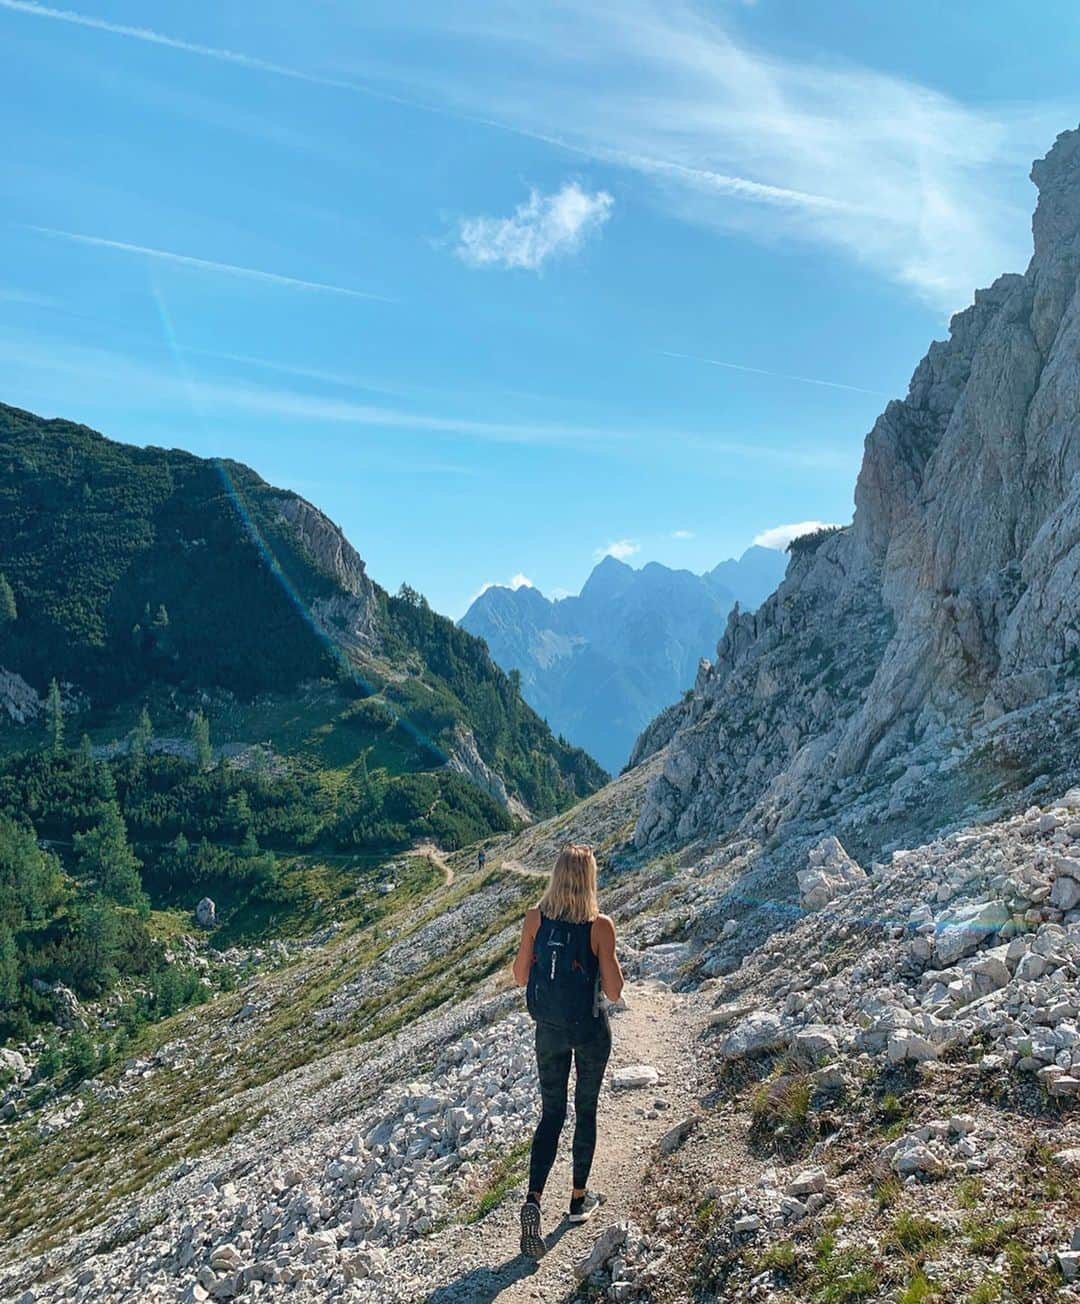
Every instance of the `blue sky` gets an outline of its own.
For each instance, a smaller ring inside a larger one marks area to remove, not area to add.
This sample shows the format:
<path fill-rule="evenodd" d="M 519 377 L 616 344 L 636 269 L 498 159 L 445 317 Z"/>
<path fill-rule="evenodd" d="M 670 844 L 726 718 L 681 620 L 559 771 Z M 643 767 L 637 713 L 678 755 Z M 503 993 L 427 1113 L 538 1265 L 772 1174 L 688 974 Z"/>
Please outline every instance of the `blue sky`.
<path fill-rule="evenodd" d="M 915 363 L 976 286 L 1025 265 L 1030 251 L 1030 161 L 1078 119 L 1074 73 L 1080 11 L 1073 3 L 881 4 L 760 0 L 756 3 L 387 3 L 139 4 L 92 0 L 76 9 L 1 0 L 4 232 L 0 250 L 0 399 L 84 422 L 118 439 L 233 457 L 307 496 L 341 524 L 384 586 L 408 580 L 454 617 L 483 584 L 525 575 L 549 593 L 577 589 L 602 551 L 702 570 L 788 522 L 848 520 L 863 438 L 888 396 L 902 395 Z"/>

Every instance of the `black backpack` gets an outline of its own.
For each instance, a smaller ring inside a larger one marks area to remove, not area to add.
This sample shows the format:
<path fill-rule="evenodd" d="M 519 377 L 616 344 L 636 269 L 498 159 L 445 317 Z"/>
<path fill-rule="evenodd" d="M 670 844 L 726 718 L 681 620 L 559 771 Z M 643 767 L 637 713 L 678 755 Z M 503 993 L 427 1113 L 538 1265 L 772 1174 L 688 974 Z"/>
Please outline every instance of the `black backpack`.
<path fill-rule="evenodd" d="M 534 954 L 526 991 L 527 1008 L 534 1020 L 557 1027 L 569 1032 L 581 1031 L 599 1015 L 599 963 L 591 948 L 591 923 L 570 923 L 541 916 L 541 922 L 534 943 Z"/>

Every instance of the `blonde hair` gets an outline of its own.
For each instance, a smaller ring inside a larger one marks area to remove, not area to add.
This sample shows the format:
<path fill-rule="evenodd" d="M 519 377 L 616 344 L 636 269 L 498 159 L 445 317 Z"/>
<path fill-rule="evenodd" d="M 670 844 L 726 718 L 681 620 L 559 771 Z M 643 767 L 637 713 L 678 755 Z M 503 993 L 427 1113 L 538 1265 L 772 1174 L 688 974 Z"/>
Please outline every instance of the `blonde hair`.
<path fill-rule="evenodd" d="M 561 850 L 551 875 L 547 889 L 537 905 L 543 915 L 566 922 L 579 923 L 592 922 L 599 914 L 597 887 L 597 863 L 592 847 L 584 844 L 569 844 Z"/>

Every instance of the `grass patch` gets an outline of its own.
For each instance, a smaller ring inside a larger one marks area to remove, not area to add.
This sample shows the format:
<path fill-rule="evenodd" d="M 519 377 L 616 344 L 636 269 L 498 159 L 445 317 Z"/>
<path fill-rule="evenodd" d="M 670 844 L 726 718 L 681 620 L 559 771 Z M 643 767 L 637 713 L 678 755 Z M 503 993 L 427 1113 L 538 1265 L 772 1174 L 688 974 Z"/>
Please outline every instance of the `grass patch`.
<path fill-rule="evenodd" d="M 886 1239 L 886 1244 L 895 1246 L 909 1254 L 914 1254 L 924 1250 L 939 1242 L 943 1236 L 942 1228 L 933 1220 L 911 1212 L 905 1211 L 897 1215 L 895 1222 Z"/>
<path fill-rule="evenodd" d="M 527 1163 L 531 1147 L 531 1139 L 526 1139 L 514 1146 L 507 1154 L 500 1158 L 489 1176 L 487 1184 L 481 1193 L 476 1203 L 463 1220 L 467 1223 L 474 1223 L 486 1217 L 526 1175 Z"/>
<path fill-rule="evenodd" d="M 1043 1264 L 1030 1249 L 1018 1240 L 1011 1240 L 1005 1245 L 1006 1279 L 1011 1299 L 1035 1301 L 1055 1297 L 1062 1280 L 1057 1267 Z"/>
<path fill-rule="evenodd" d="M 813 1086 L 806 1075 L 782 1075 L 758 1086 L 753 1093 L 750 1104 L 751 1120 L 750 1139 L 772 1150 L 792 1154 L 811 1135 L 810 1104 Z"/>
<path fill-rule="evenodd" d="M 898 1297 L 897 1304 L 923 1304 L 935 1298 L 936 1292 L 932 1284 L 921 1270 L 917 1270 L 910 1279 L 905 1287 Z"/>
<path fill-rule="evenodd" d="M 968 1298 L 967 1304 L 997 1304 L 1002 1299 L 1003 1285 L 1002 1279 L 995 1274 L 988 1274 L 974 1289 Z"/>
<path fill-rule="evenodd" d="M 796 1252 L 793 1242 L 789 1240 L 775 1242 L 762 1252 L 757 1261 L 758 1271 L 771 1271 L 786 1275 L 791 1273 L 795 1266 L 796 1260 Z"/>
<path fill-rule="evenodd" d="M 895 1176 L 890 1176 L 876 1183 L 872 1191 L 875 1202 L 881 1210 L 887 1210 L 893 1208 L 900 1200 L 903 1188 L 899 1178 Z"/>
<path fill-rule="evenodd" d="M 1019 1223 L 1016 1218 L 994 1219 L 985 1214 L 976 1214 L 964 1220 L 962 1227 L 962 1231 L 973 1251 L 978 1254 L 990 1255 L 997 1254 L 1016 1233 Z"/>
<path fill-rule="evenodd" d="M 957 1193 L 957 1201 L 960 1207 L 970 1211 L 978 1208 L 982 1203 L 984 1188 L 982 1179 L 971 1177 L 961 1182 Z"/>
<path fill-rule="evenodd" d="M 878 1271 L 868 1252 L 861 1246 L 848 1246 L 838 1249 L 835 1234 L 828 1230 L 818 1238 L 814 1245 L 815 1256 L 810 1298 L 816 1304 L 845 1304 L 874 1297 L 879 1291 Z"/>

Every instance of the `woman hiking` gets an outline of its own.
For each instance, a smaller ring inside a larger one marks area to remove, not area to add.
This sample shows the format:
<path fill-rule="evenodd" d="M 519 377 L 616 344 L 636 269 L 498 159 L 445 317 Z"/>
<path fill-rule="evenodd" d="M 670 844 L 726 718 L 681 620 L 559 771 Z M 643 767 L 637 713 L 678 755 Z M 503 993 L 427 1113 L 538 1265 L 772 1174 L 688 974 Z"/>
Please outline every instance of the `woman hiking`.
<path fill-rule="evenodd" d="M 601 1004 L 600 991 L 611 1001 L 618 1001 L 624 984 L 617 956 L 613 920 L 599 912 L 597 889 L 597 862 L 590 846 L 571 844 L 561 850 L 540 903 L 526 912 L 518 954 L 512 967 L 516 984 L 527 986 L 527 1006 L 536 1023 L 535 1047 L 543 1112 L 532 1141 L 528 1193 L 520 1213 L 522 1254 L 539 1259 L 547 1249 L 541 1234 L 541 1197 L 555 1157 L 567 1110 L 568 1079 L 572 1060 L 576 1071 L 572 1190 L 568 1213 L 570 1222 L 584 1223 L 600 1205 L 600 1198 L 586 1189 L 596 1143 L 598 1095 L 612 1045 L 608 1014 Z"/>

